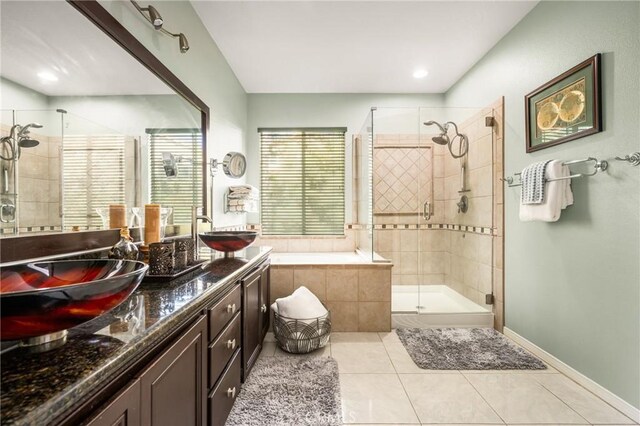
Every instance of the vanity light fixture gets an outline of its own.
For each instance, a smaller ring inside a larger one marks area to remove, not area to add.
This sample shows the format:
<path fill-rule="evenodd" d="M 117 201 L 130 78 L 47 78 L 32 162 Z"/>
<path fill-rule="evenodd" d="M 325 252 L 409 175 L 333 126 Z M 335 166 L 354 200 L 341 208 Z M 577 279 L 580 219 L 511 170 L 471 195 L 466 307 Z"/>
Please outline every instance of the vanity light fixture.
<path fill-rule="evenodd" d="M 140 13 L 153 25 L 156 30 L 160 30 L 164 22 L 163 18 L 159 13 L 153 6 L 149 5 L 145 8 L 141 7 L 135 0 L 131 0 L 131 2 Z M 147 12 L 149 16 L 148 16 L 143 12 Z"/>
<path fill-rule="evenodd" d="M 175 34 L 163 28 L 164 21 L 162 17 L 157 10 L 153 6 L 149 5 L 145 8 L 141 7 L 135 0 L 130 0 L 135 7 L 142 16 L 154 26 L 155 29 L 165 34 L 179 39 L 179 44 L 181 53 L 186 53 L 189 49 L 189 45 L 188 41 L 186 37 L 183 33 L 179 33 Z M 148 16 L 144 13 L 147 12 Z"/>
<path fill-rule="evenodd" d="M 419 79 L 426 77 L 429 74 L 427 70 L 423 69 L 419 69 L 414 71 L 413 76 L 414 78 Z"/>

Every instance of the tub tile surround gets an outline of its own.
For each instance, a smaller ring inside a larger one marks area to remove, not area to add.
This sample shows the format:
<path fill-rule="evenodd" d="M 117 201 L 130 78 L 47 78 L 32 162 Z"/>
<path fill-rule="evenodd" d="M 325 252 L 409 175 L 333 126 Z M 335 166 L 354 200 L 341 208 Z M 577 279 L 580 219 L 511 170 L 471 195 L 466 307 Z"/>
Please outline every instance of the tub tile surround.
<path fill-rule="evenodd" d="M 375 215 L 374 220 L 374 250 L 384 257 L 394 262 L 392 285 L 445 284 L 481 306 L 485 306 L 485 295 L 493 293 L 494 327 L 501 331 L 503 326 L 504 295 L 503 284 L 503 183 L 498 179 L 502 176 L 503 140 L 503 98 L 481 110 L 460 124 L 460 130 L 470 138 L 469 153 L 465 161 L 466 172 L 465 187 L 470 191 L 464 194 L 469 198 L 469 211 L 465 214 L 458 213 L 456 204 L 459 199 L 461 160 L 452 158 L 446 148 L 432 143 L 429 135 L 419 135 L 422 143 L 431 146 L 433 153 L 433 199 L 434 210 L 431 220 L 425 224 L 420 215 Z M 395 142 L 400 146 L 407 143 L 407 135 L 379 135 L 380 143 L 387 145 Z M 493 117 L 493 126 L 486 127 L 485 117 Z"/>
<path fill-rule="evenodd" d="M 324 303 L 331 312 L 332 318 L 332 331 L 389 331 L 391 326 L 391 272 L 392 264 L 388 263 L 375 264 L 371 263 L 323 265 L 318 263 L 314 265 L 283 264 L 275 258 L 272 262 L 271 283 L 271 304 L 278 298 L 288 296 L 296 289 L 304 285 Z"/>
<path fill-rule="evenodd" d="M 525 371 L 511 370 L 477 370 L 469 371 L 447 370 L 425 370 L 417 368 L 394 331 L 375 333 L 333 332 L 329 344 L 322 350 L 314 352 L 313 356 L 331 356 L 337 361 L 339 369 L 343 424 L 371 425 L 376 424 L 436 424 L 443 425 L 502 424 L 521 424 L 626 425 L 635 423 L 590 392 L 551 367 L 546 370 Z M 260 357 L 278 356 L 297 357 L 277 349 L 272 334 L 268 334 Z"/>

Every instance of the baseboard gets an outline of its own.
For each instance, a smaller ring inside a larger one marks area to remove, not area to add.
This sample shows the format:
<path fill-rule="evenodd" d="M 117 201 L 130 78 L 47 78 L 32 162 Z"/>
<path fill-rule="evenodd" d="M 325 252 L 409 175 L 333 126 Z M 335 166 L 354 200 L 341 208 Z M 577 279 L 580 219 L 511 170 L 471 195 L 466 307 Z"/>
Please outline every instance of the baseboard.
<path fill-rule="evenodd" d="M 637 423 L 640 423 L 640 410 L 636 408 L 613 393 L 544 350 L 507 327 L 504 327 L 504 335 L 508 337 L 518 344 L 522 346 L 551 366 L 588 390 L 624 414 Z"/>

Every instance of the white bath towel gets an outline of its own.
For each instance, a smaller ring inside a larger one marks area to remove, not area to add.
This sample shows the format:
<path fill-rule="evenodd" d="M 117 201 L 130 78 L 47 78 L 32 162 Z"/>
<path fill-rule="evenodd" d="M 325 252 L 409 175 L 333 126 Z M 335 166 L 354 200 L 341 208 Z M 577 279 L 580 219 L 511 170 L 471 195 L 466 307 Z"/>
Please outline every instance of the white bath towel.
<path fill-rule="evenodd" d="M 547 160 L 540 162 L 534 163 L 524 168 L 521 174 L 521 180 L 522 184 L 521 193 L 521 204 L 541 204 L 544 202 L 545 188 L 545 177 L 548 164 L 553 160 Z"/>
<path fill-rule="evenodd" d="M 297 289 L 289 296 L 276 299 L 275 303 L 272 305 L 272 309 L 280 315 L 289 318 L 303 320 L 307 320 L 317 318 L 326 315 L 327 311 L 318 298 L 309 290 L 306 287 L 302 286 Z"/>
<path fill-rule="evenodd" d="M 542 204 L 525 204 L 521 202 L 519 216 L 521 221 L 535 221 L 556 222 L 560 217 L 561 211 L 568 206 L 573 204 L 573 195 L 571 189 L 571 179 L 565 179 L 549 181 L 551 179 L 569 176 L 570 172 L 568 166 L 564 165 L 562 161 L 558 160 L 553 160 L 547 165 L 545 173 L 546 182 L 545 185 L 545 195 Z"/>

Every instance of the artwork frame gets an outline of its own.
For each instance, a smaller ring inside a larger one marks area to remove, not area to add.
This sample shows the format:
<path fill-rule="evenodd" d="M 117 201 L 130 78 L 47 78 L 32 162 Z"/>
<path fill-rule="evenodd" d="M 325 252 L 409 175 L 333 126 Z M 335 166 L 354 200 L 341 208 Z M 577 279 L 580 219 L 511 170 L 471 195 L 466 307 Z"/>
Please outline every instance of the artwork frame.
<path fill-rule="evenodd" d="M 563 73 L 525 96 L 526 153 L 530 153 L 603 131 L 601 104 L 601 54 L 598 53 Z"/>

